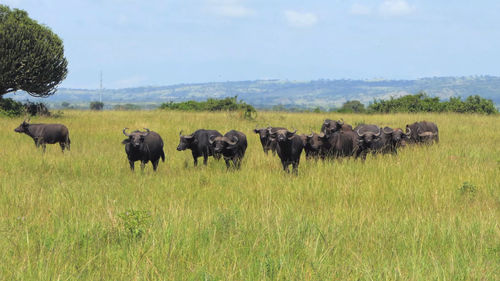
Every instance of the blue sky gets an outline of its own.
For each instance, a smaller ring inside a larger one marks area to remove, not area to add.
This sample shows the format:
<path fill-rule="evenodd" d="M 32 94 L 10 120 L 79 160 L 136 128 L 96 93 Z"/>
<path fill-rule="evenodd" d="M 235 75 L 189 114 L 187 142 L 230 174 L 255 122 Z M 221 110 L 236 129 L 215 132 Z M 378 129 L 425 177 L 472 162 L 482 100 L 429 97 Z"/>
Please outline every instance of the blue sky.
<path fill-rule="evenodd" d="M 361 0 L 357 1 L 320 0 L 166 0 L 0 0 L 2 4 L 26 10 L 32 18 L 48 26 L 63 39 L 70 72 L 60 87 L 81 88 L 99 88 L 99 71 L 103 72 L 104 88 L 168 85 L 182 83 L 268 79 L 308 80 L 317 79 L 410 79 L 435 76 L 490 75 L 500 76 L 500 1 Z"/>

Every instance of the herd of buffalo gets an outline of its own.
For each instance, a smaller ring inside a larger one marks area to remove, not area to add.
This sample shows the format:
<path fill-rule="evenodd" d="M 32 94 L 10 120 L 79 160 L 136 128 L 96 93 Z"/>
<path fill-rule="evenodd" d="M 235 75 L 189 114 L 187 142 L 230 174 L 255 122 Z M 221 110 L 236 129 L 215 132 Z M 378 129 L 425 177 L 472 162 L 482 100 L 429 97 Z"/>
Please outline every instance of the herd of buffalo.
<path fill-rule="evenodd" d="M 361 124 L 354 128 L 342 120 L 334 120 L 326 119 L 322 125 L 320 133 L 298 134 L 283 127 L 275 127 L 257 128 L 253 130 L 260 138 L 263 150 L 267 155 L 270 150 L 273 155 L 278 154 L 285 171 L 289 173 L 289 165 L 292 165 L 293 172 L 297 173 L 301 154 L 304 149 L 307 159 L 319 159 L 349 157 L 365 159 L 368 153 L 397 153 L 397 149 L 408 144 L 439 142 L 438 129 L 436 123 L 424 121 L 406 125 L 405 131 L 399 128 L 381 127 L 374 125 Z M 232 129 L 224 135 L 215 130 L 200 129 L 189 135 L 184 135 L 180 132 L 180 140 L 177 150 L 181 151 L 191 149 L 195 167 L 199 157 L 203 156 L 203 164 L 207 164 L 208 157 L 212 156 L 217 159 L 224 158 L 227 168 L 231 168 L 231 162 L 234 167 L 239 169 L 247 147 L 246 134 Z M 138 130 L 128 133 L 126 127 L 122 132 L 127 138 L 122 141 L 132 170 L 136 161 L 141 161 L 142 170 L 150 160 L 156 172 L 160 158 L 164 163 L 165 157 L 163 149 L 164 143 L 159 134 L 146 128 L 144 132 Z M 37 147 L 42 146 L 44 153 L 46 144 L 59 143 L 63 152 L 70 149 L 69 129 L 63 124 L 32 124 L 25 120 L 14 131 L 20 133 L 24 133 L 32 137 Z"/>

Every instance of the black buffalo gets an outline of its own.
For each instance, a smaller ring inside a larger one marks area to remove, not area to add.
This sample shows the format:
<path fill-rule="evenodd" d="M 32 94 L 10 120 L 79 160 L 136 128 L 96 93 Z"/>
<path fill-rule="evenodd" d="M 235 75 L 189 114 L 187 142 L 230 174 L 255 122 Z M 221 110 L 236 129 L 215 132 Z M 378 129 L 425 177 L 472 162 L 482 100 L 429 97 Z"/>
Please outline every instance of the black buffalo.
<path fill-rule="evenodd" d="M 43 152 L 45 152 L 46 148 L 46 144 L 52 144 L 59 143 L 63 153 L 65 149 L 70 150 L 70 141 L 68 128 L 62 124 L 29 124 L 25 119 L 14 131 L 18 133 L 24 133 L 31 137 L 34 141 L 36 147 L 42 146 Z"/>
<path fill-rule="evenodd" d="M 320 158 L 318 157 L 324 158 L 321 154 L 322 149 L 323 145 L 323 140 L 322 136 L 324 136 L 324 133 L 318 134 L 313 132 L 312 131 L 310 135 L 304 135 L 306 134 L 300 135 L 300 136 L 303 141 L 304 145 L 304 150 L 306 154 L 306 159 L 315 159 Z"/>
<path fill-rule="evenodd" d="M 268 151 L 271 150 L 273 155 L 277 154 L 276 153 L 276 149 L 277 145 L 276 141 L 271 140 L 270 136 L 270 132 L 273 133 L 279 130 L 285 129 L 286 128 L 278 127 L 270 127 L 270 126 L 266 128 L 254 129 L 254 133 L 259 134 L 259 136 L 261 143 L 263 149 L 266 154 L 268 154 Z"/>
<path fill-rule="evenodd" d="M 435 123 L 426 121 L 416 122 L 415 123 L 406 125 L 407 134 L 409 135 L 409 143 L 426 143 L 439 142 L 439 133 L 437 125 Z"/>
<path fill-rule="evenodd" d="M 331 158 L 337 158 L 348 157 L 353 156 L 356 152 L 358 148 L 358 138 L 355 132 L 351 130 L 347 130 L 345 131 L 338 131 L 333 133 L 327 134 L 321 133 L 318 137 L 322 144 L 320 154 L 323 159 L 326 157 Z"/>
<path fill-rule="evenodd" d="M 276 150 L 278 155 L 281 160 L 283 168 L 286 172 L 289 172 L 289 165 L 292 165 L 293 171 L 294 173 L 298 173 L 298 167 L 300 160 L 300 156 L 302 152 L 303 148 L 303 142 L 299 135 L 296 134 L 297 131 L 291 132 L 286 129 L 279 129 L 273 132 L 270 127 L 268 130 L 271 141 L 276 141 L 277 145 Z"/>
<path fill-rule="evenodd" d="M 223 135 L 215 130 L 210 130 L 200 129 L 189 135 L 182 135 L 182 130 L 179 134 L 180 140 L 177 150 L 182 151 L 188 149 L 192 150 L 192 154 L 194 161 L 194 166 L 197 166 L 198 161 L 198 157 L 203 156 L 203 164 L 207 165 L 208 156 L 212 156 L 217 159 L 220 159 L 220 153 L 215 153 L 213 148 L 208 141 L 210 136 L 220 137 Z"/>
<path fill-rule="evenodd" d="M 321 132 L 328 135 L 335 132 L 340 131 L 352 131 L 353 129 L 351 125 L 347 124 L 344 123 L 343 119 L 337 120 L 326 119 L 323 123 L 321 128 Z"/>
<path fill-rule="evenodd" d="M 123 135 L 129 137 L 121 142 L 125 145 L 125 149 L 130 166 L 130 170 L 134 170 L 134 165 L 135 161 L 141 161 L 141 170 L 144 170 L 145 165 L 150 161 L 152 163 L 154 171 L 156 171 L 158 166 L 159 160 L 161 158 L 163 163 L 165 160 L 165 155 L 163 149 L 164 144 L 162 139 L 159 134 L 146 128 L 143 128 L 147 131 L 143 132 L 137 130 L 127 134 L 126 130 L 129 128 L 123 128 Z"/>
<path fill-rule="evenodd" d="M 400 128 L 393 129 L 389 127 L 384 127 L 382 130 L 381 139 L 376 148 L 377 152 L 397 154 L 397 149 L 405 146 L 407 141 L 409 137 L 409 133 L 404 133 L 402 129 Z"/>
<path fill-rule="evenodd" d="M 230 161 L 232 161 L 235 168 L 240 169 L 241 165 L 242 158 L 244 157 L 247 146 L 247 140 L 246 135 L 241 132 L 235 130 L 231 130 L 222 137 L 213 135 L 209 136 L 209 141 L 215 153 L 220 153 L 224 158 L 227 168 L 230 168 Z"/>
<path fill-rule="evenodd" d="M 382 147 L 382 141 L 381 139 L 382 131 L 380 127 L 376 125 L 368 125 L 365 124 L 357 126 L 354 130 L 358 137 L 358 148 L 356 152 L 356 158 L 360 157 L 365 160 L 368 152 L 375 152 Z"/>

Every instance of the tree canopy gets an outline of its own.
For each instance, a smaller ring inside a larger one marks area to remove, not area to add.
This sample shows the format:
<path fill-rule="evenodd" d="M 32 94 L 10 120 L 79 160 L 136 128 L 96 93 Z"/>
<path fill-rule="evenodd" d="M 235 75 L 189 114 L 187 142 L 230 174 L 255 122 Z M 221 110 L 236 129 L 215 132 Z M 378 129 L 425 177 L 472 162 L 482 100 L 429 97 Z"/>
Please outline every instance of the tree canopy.
<path fill-rule="evenodd" d="M 396 98 L 391 97 L 389 100 L 376 100 L 371 104 L 369 106 L 369 112 L 386 113 L 408 112 L 412 113 L 419 112 L 446 112 L 469 113 L 492 114 L 499 113 L 491 100 L 483 98 L 478 95 L 469 96 L 464 101 L 459 97 L 451 97 L 449 101 L 442 101 L 437 97 L 430 97 L 425 92 L 421 92 L 414 95 L 408 95 Z"/>
<path fill-rule="evenodd" d="M 62 40 L 47 27 L 38 23 L 29 17 L 26 11 L 15 9 L 11 10 L 8 6 L 0 5 L 0 98 L 5 94 L 19 90 L 23 90 L 33 96 L 38 97 L 43 97 L 51 95 L 55 93 L 57 85 L 66 78 L 67 72 L 67 61 L 64 55 L 64 49 Z"/>

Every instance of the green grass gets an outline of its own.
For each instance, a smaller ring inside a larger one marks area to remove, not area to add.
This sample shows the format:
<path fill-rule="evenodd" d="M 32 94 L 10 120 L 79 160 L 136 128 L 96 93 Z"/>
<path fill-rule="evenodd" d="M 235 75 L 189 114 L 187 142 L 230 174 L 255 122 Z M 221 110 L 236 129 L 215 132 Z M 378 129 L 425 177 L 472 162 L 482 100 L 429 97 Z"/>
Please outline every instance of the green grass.
<path fill-rule="evenodd" d="M 120 112 L 112 111 L 98 112 L 66 111 L 61 119 L 33 119 L 32 122 L 63 123 L 68 126 L 72 143 L 70 152 L 62 154 L 58 145 L 48 145 L 45 155 L 36 149 L 30 137 L 12 131 L 23 120 L 0 118 L 0 126 L 4 131 L 0 144 L 0 279 L 5 280 L 416 280 L 500 280 L 500 116 L 433 114 L 364 115 L 261 113 L 256 121 L 246 121 L 235 113 L 191 113 L 154 111 Z M 342 117 L 349 124 L 365 122 L 404 128 L 405 124 L 426 119 L 438 123 L 441 141 L 438 145 L 411 147 L 400 151 L 399 155 L 370 157 L 364 162 L 351 160 L 319 162 L 302 160 L 298 176 L 283 173 L 278 157 L 265 156 L 253 128 L 269 124 L 297 129 L 303 134 L 318 129 L 326 117 L 334 119 Z M 179 130 L 189 133 L 199 128 L 216 129 L 223 133 L 235 128 L 247 134 L 249 146 L 240 171 L 226 171 L 224 162 L 210 158 L 207 167 L 193 167 L 191 152 L 176 152 Z M 121 140 L 125 138 L 120 131 L 125 127 L 133 129 L 147 127 L 159 133 L 165 141 L 166 162 L 154 174 L 150 163 L 143 173 L 130 171 Z"/>

